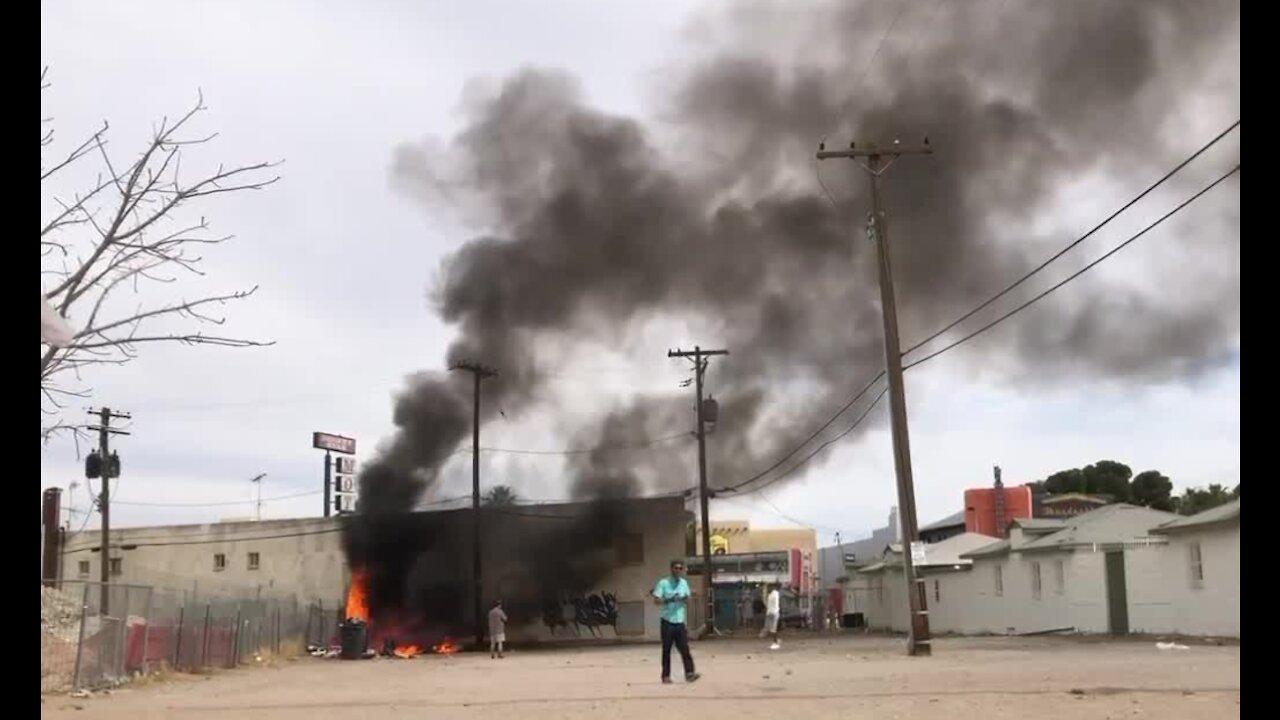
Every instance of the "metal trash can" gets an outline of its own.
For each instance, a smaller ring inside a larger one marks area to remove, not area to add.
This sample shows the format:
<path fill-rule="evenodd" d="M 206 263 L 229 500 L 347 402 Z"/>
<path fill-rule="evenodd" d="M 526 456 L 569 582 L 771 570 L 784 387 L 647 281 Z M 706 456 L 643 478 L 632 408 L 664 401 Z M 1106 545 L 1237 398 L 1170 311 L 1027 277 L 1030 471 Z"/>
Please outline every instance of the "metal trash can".
<path fill-rule="evenodd" d="M 366 623 L 358 619 L 350 618 L 340 625 L 340 658 L 348 660 L 364 658 L 367 646 L 367 628 Z"/>

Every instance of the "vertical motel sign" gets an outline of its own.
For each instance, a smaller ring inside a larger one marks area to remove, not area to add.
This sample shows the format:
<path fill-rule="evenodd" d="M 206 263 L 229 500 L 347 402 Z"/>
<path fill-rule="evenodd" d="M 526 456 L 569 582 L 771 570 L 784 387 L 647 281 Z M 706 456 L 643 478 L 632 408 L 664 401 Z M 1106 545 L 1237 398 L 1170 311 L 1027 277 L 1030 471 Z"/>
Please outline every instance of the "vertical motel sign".
<path fill-rule="evenodd" d="M 355 459 L 349 456 L 356 454 L 355 439 L 329 433 L 315 432 L 313 436 L 313 448 L 325 450 L 324 467 L 324 516 L 328 517 L 334 512 L 340 515 L 354 512 L 356 495 L 355 480 Z M 333 453 L 338 453 L 338 457 L 333 457 Z"/>

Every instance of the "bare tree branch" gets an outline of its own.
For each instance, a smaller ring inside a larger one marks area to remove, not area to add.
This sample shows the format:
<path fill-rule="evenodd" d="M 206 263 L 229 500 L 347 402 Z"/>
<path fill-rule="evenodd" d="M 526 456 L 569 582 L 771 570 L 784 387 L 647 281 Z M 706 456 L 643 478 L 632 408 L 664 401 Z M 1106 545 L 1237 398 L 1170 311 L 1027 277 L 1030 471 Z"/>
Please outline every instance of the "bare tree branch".
<path fill-rule="evenodd" d="M 203 276 L 201 248 L 225 243 L 233 236 L 209 234 L 210 224 L 202 214 L 188 215 L 194 206 L 216 196 L 265 189 L 278 181 L 277 162 L 224 166 L 187 178 L 184 171 L 185 152 L 211 144 L 217 133 L 190 135 L 189 128 L 205 107 L 202 93 L 193 106 L 175 119 L 163 118 L 153 127 L 151 139 L 134 159 L 122 165 L 109 151 L 107 122 L 47 167 L 42 159 L 41 275 L 45 299 L 79 329 L 68 347 L 41 346 L 42 439 L 75 429 L 58 420 L 66 398 L 87 397 L 82 371 L 131 362 L 141 345 L 168 343 L 230 347 L 262 347 L 274 343 L 203 332 L 197 326 L 222 326 L 227 318 L 211 310 L 250 297 L 258 288 L 187 299 L 147 298 L 164 286 L 175 286 L 181 274 Z M 65 192 L 70 170 L 97 158 L 98 171 L 82 189 L 59 196 L 45 186 L 59 183 Z M 42 118 L 41 153 L 54 147 L 54 134 Z M 142 302 L 128 301 L 128 291 L 142 298 Z M 42 68 L 41 91 L 49 87 Z"/>

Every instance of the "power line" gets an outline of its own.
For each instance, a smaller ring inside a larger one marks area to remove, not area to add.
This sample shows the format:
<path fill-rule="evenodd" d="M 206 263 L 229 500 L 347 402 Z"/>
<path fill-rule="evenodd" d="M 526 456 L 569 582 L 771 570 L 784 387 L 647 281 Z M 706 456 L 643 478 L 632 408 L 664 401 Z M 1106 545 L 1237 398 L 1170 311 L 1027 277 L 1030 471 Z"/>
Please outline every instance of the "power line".
<path fill-rule="evenodd" d="M 905 365 L 903 369 L 910 369 L 938 356 L 984 333 L 1070 282 L 1115 254 L 1150 231 L 1241 170 L 1237 163 L 1233 168 L 1170 210 L 1119 245 L 1056 284 L 975 331 L 951 343 L 937 351 Z"/>
<path fill-rule="evenodd" d="M 926 345 L 975 315 L 1012 291 L 1083 242 L 1162 185 L 1241 125 L 1238 118 L 1235 122 L 1124 205 L 1105 218 L 1091 229 L 993 296 L 944 327 L 935 332 L 906 350 L 903 354 L 905 356 Z"/>
<path fill-rule="evenodd" d="M 314 490 L 299 493 L 255 500 L 190 503 L 165 503 L 134 501 L 112 501 L 118 505 L 123 505 L 147 507 L 221 507 L 254 504 L 258 502 L 273 502 L 320 494 L 324 490 Z"/>
<path fill-rule="evenodd" d="M 787 477 L 806 464 L 814 457 L 831 445 L 841 440 L 862 423 L 869 414 L 878 404 L 889 389 L 885 386 L 866 409 L 849 427 L 820 445 L 794 465 L 782 473 L 752 489 L 743 492 L 738 490 L 745 482 L 721 490 L 718 492 L 732 492 L 742 495 L 758 492 Z"/>
<path fill-rule="evenodd" d="M 765 476 L 782 465 L 828 428 L 844 413 L 848 410 L 871 389 L 873 385 L 884 377 L 886 373 L 882 371 L 869 382 L 827 421 L 807 438 L 771 466 L 751 477 L 725 488 L 718 489 L 717 492 L 733 492 L 738 488 L 751 483 Z"/>

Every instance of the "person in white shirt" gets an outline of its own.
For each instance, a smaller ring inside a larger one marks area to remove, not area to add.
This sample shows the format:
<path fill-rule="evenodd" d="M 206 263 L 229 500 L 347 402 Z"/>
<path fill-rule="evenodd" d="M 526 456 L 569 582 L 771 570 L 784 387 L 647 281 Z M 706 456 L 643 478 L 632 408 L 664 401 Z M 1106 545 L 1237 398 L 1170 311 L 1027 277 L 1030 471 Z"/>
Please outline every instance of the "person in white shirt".
<path fill-rule="evenodd" d="M 770 649 L 775 650 L 780 649 L 780 642 L 778 630 L 780 619 L 780 592 L 778 586 L 772 585 L 766 598 L 765 633 L 771 637 L 772 641 Z"/>
<path fill-rule="evenodd" d="M 497 600 L 493 605 L 488 615 L 491 658 L 504 658 L 503 652 L 505 641 L 505 626 L 508 618 L 503 608 L 501 600 Z"/>

